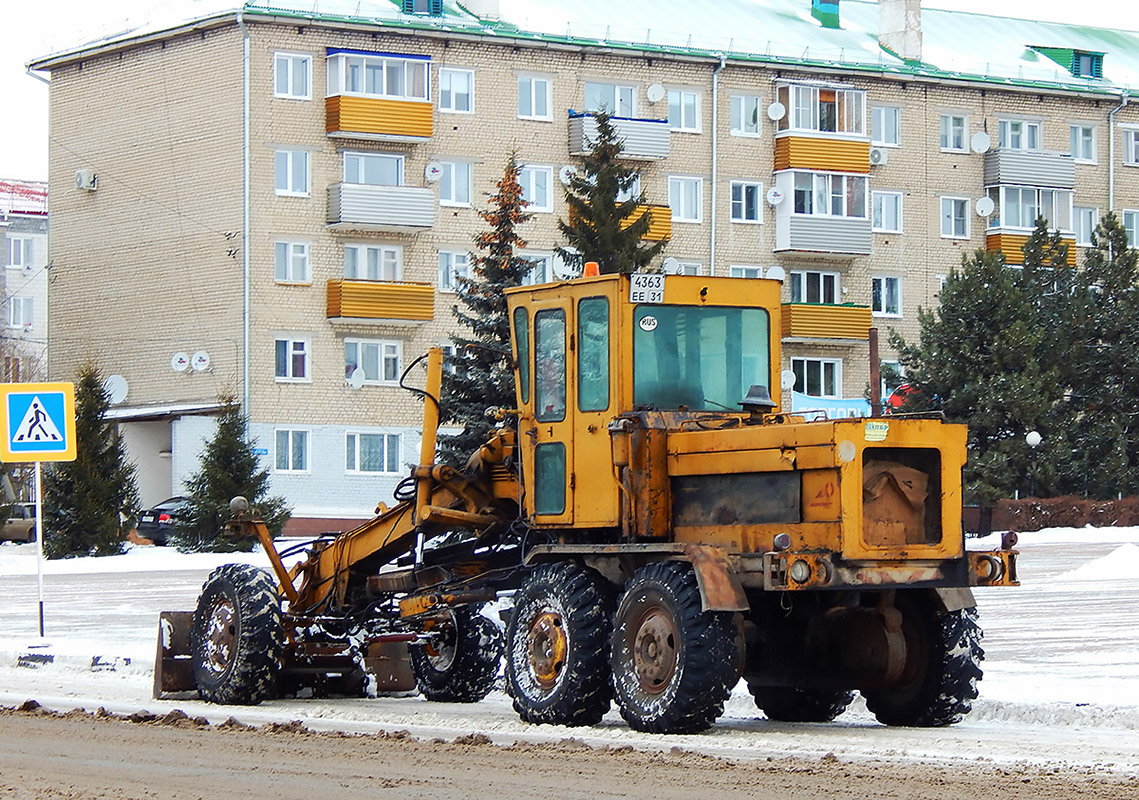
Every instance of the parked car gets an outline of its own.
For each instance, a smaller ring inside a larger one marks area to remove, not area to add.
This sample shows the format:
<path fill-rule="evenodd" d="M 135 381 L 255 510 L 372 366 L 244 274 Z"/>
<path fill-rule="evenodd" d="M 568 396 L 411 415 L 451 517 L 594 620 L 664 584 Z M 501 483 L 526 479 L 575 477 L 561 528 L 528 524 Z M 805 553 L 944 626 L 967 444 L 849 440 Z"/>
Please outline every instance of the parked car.
<path fill-rule="evenodd" d="M 16 503 L 12 507 L 0 533 L 0 541 L 11 541 L 30 542 L 35 541 L 36 534 L 35 525 L 35 503 Z"/>
<path fill-rule="evenodd" d="M 187 500 L 184 496 L 176 496 L 168 499 L 140 513 L 136 531 L 138 536 L 150 540 L 156 545 L 162 545 L 166 543 L 174 515 L 186 504 Z"/>

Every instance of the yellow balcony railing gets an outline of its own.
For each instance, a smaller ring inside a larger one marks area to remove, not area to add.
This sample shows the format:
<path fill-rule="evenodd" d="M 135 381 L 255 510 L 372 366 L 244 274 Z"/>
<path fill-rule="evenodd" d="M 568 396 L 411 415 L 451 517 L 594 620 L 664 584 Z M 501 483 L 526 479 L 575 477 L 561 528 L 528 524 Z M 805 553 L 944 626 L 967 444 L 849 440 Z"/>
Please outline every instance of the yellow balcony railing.
<path fill-rule="evenodd" d="M 1024 234 L 996 231 L 986 234 L 986 250 L 992 252 L 1001 251 L 1004 255 L 1006 264 L 1017 265 L 1023 264 L 1024 258 L 1023 249 L 1030 235 Z M 1067 265 L 1076 268 L 1077 260 L 1076 243 L 1074 237 L 1061 237 L 1062 241 L 1068 245 L 1067 258 Z"/>
<path fill-rule="evenodd" d="M 642 238 L 646 240 L 661 241 L 670 238 L 672 230 L 671 221 L 671 210 L 668 206 L 652 205 L 638 207 L 636 212 L 626 219 L 621 226 L 623 229 L 633 224 L 647 213 L 650 219 L 649 228 Z"/>
<path fill-rule="evenodd" d="M 434 286 L 429 283 L 333 279 L 328 281 L 327 296 L 327 315 L 328 319 L 347 318 L 362 319 L 431 320 L 434 315 Z"/>
<path fill-rule="evenodd" d="M 782 304 L 782 336 L 786 338 L 809 338 L 866 340 L 872 323 L 871 309 L 865 306 L 800 303 Z"/>
<path fill-rule="evenodd" d="M 804 169 L 864 173 L 868 173 L 870 168 L 869 156 L 870 146 L 868 140 L 854 140 L 809 136 L 796 136 L 784 135 L 775 139 L 775 154 L 774 167 L 776 171 L 790 169 Z"/>
<path fill-rule="evenodd" d="M 336 95 L 326 98 L 326 132 L 331 137 L 403 141 L 417 141 L 429 139 L 433 133 L 433 108 L 431 103 L 378 98 Z"/>

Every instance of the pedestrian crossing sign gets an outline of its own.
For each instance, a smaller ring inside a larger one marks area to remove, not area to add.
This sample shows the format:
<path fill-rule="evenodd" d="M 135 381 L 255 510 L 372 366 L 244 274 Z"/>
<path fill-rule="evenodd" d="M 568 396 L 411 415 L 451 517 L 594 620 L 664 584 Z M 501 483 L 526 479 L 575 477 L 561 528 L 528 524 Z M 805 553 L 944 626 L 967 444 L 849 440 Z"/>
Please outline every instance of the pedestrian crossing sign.
<path fill-rule="evenodd" d="M 3 423 L 3 435 L 0 439 L 0 456 L 4 462 L 67 461 L 76 459 L 76 445 L 73 383 L 12 383 L 0 385 L 0 417 Z"/>

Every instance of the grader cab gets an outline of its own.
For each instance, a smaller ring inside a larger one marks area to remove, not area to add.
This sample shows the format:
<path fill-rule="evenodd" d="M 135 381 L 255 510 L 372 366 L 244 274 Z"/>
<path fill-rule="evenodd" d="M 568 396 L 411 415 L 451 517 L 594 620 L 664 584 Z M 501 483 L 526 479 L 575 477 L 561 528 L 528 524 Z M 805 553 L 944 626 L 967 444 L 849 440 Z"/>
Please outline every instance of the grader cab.
<path fill-rule="evenodd" d="M 514 709 L 529 723 L 595 724 L 615 702 L 631 727 L 652 732 L 694 732 L 712 725 L 741 676 L 769 719 L 826 722 L 841 713 L 859 690 L 878 719 L 892 725 L 946 725 L 969 711 L 980 675 L 981 636 L 970 586 L 1016 584 L 1016 551 L 966 552 L 961 524 L 961 471 L 965 458 L 965 428 L 926 416 L 833 420 L 798 417 L 783 409 L 780 382 L 780 287 L 776 281 L 653 275 L 609 275 L 508 291 L 518 408 L 498 412 L 506 422 L 461 472 L 433 464 L 439 358 L 429 361 L 424 446 L 411 493 L 358 528 L 312 546 L 302 564 L 286 571 L 261 523 L 241 516 L 235 524 L 259 532 L 275 562 L 280 594 L 250 602 L 233 578 L 217 592 L 208 580 L 193 619 L 191 658 L 197 688 L 209 700 L 253 702 L 299 684 L 327 686 L 329 675 L 351 682 L 380 648 L 408 647 L 417 684 L 431 700 L 478 700 L 491 688 L 501 653 Z M 479 610 L 483 603 L 509 597 L 504 636 Z M 272 618 L 269 633 L 247 643 L 245 616 Z"/>

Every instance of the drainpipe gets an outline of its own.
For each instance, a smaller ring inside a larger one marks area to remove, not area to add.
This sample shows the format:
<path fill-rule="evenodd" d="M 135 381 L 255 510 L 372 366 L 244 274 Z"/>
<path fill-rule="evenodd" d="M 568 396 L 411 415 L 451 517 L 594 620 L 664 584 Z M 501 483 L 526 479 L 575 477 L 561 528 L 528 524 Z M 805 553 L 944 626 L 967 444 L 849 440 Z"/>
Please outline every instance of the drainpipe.
<path fill-rule="evenodd" d="M 1115 212 L 1115 173 L 1116 169 L 1115 156 L 1115 118 L 1118 112 L 1124 109 L 1129 103 L 1129 91 L 1124 90 L 1120 104 L 1108 113 L 1109 131 L 1109 210 Z"/>
<path fill-rule="evenodd" d="M 712 80 L 712 97 L 713 107 L 711 132 L 712 136 L 711 157 L 710 241 L 709 276 L 716 276 L 716 266 L 718 175 L 718 140 L 719 100 L 718 96 L 719 78 L 726 65 L 726 55 L 719 53 L 719 63 L 713 73 Z"/>
<path fill-rule="evenodd" d="M 250 399 L 250 270 L 249 237 L 250 204 L 250 41 L 248 29 L 244 22 L 242 12 L 237 13 L 236 22 L 242 32 L 243 42 L 243 51 L 242 166 L 243 172 L 242 227 L 243 297 L 242 313 L 243 337 L 242 372 L 242 410 L 248 420 L 251 416 Z"/>

